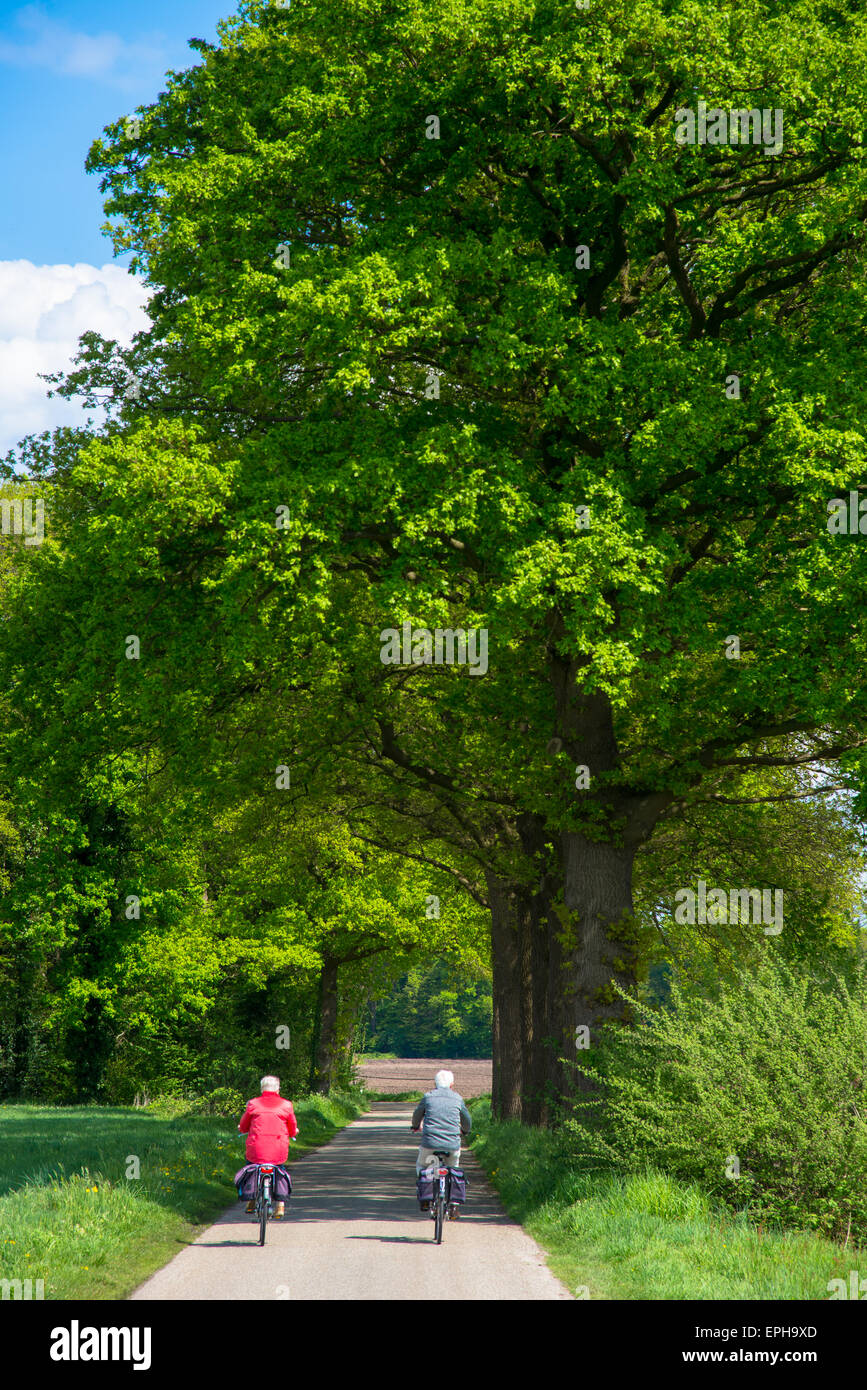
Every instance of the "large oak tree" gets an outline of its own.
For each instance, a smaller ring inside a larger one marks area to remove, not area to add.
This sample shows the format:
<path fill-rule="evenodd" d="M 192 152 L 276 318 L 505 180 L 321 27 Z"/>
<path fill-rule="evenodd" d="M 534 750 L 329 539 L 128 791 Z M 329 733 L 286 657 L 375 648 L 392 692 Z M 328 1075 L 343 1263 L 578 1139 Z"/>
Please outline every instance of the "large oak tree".
<path fill-rule="evenodd" d="M 189 702 L 202 717 L 255 698 L 265 684 L 316 705 L 316 721 L 292 719 L 295 756 L 322 764 L 327 752 L 357 832 L 423 857 L 451 844 L 466 886 L 492 908 L 497 1110 L 537 1118 L 545 1091 L 563 1084 L 557 1058 L 574 1054 L 574 1028 L 623 1016 L 615 985 L 631 986 L 637 957 L 631 881 L 635 856 L 659 822 L 721 779 L 777 765 L 827 764 L 865 742 L 864 538 L 830 531 L 827 502 L 862 485 L 865 405 L 865 17 L 852 5 L 594 0 L 587 10 L 549 0 L 293 0 L 291 7 L 247 4 L 153 104 L 94 144 L 89 167 L 101 173 L 118 249 L 131 248 L 154 291 L 151 328 L 127 355 L 91 335 L 64 391 L 117 400 L 113 425 L 73 471 L 94 509 L 77 515 L 76 633 L 105 652 L 96 683 L 107 690 L 121 632 L 135 621 L 165 624 L 151 651 L 150 698 L 118 676 L 130 737 L 157 695 L 167 721 Z M 380 663 L 380 632 L 407 623 L 419 628 L 486 628 L 490 669 Z M 680 110 L 782 112 L 783 142 L 679 143 Z M 179 680 L 177 653 L 187 632 L 192 652 Z"/>

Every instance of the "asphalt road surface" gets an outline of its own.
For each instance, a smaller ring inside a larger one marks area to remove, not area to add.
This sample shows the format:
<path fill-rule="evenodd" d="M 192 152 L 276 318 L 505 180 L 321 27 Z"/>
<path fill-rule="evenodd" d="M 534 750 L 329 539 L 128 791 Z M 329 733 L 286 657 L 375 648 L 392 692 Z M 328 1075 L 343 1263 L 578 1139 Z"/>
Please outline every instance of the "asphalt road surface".
<path fill-rule="evenodd" d="M 409 1132 L 412 1104 L 382 1101 L 325 1145 L 292 1164 L 293 1192 L 284 1221 L 269 1222 L 265 1247 L 258 1247 L 254 1218 L 245 1216 L 240 1201 L 130 1296 L 135 1300 L 477 1300 L 568 1300 L 573 1295 L 549 1272 L 539 1247 L 503 1211 L 468 1149 L 461 1155 L 470 1188 L 461 1219 L 446 1222 L 441 1247 L 433 1244 L 433 1220 L 419 1213 L 415 1190 L 415 1157 L 418 1139 Z"/>

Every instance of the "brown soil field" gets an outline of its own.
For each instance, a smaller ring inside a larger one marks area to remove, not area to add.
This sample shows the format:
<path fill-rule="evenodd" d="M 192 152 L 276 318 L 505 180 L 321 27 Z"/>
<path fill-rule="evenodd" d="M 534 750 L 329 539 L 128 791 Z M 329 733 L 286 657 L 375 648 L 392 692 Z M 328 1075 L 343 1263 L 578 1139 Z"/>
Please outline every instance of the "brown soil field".
<path fill-rule="evenodd" d="M 492 1063 L 490 1059 L 421 1059 L 373 1060 L 361 1064 L 358 1070 L 365 1086 L 374 1091 L 391 1094 L 413 1091 L 425 1092 L 433 1088 L 435 1074 L 439 1069 L 451 1070 L 455 1076 L 454 1089 L 466 1099 L 491 1093 Z"/>

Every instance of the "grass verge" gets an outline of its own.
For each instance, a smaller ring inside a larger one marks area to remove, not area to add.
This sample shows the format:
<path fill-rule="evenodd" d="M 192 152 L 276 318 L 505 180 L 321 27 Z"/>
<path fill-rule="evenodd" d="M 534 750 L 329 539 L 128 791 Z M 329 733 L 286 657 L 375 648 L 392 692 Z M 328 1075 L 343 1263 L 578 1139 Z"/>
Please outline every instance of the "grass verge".
<path fill-rule="evenodd" d="M 136 1107 L 3 1105 L 0 1109 L 0 1280 L 42 1280 L 45 1299 L 122 1299 L 186 1245 L 235 1198 L 231 1179 L 244 1162 L 244 1141 L 237 1131 L 238 1119 L 155 1113 Z M 290 1161 L 326 1141 L 366 1108 L 366 1098 L 355 1092 L 343 1095 L 315 1096 L 295 1102 L 300 1138 L 291 1148 Z"/>
<path fill-rule="evenodd" d="M 547 1252 L 549 1266 L 576 1297 L 609 1300 L 829 1300 L 828 1281 L 848 1278 L 850 1270 L 867 1268 L 867 1251 L 844 1247 L 810 1234 L 757 1227 L 743 1216 L 718 1212 L 701 1190 L 654 1171 L 624 1178 L 582 1171 L 559 1136 L 511 1122 L 492 1122 L 488 1097 L 468 1102 L 474 1123 L 473 1149 L 507 1210 Z"/>
<path fill-rule="evenodd" d="M 388 1092 L 369 1090 L 365 1090 L 366 1099 L 370 1102 L 417 1102 L 421 1100 L 424 1093 L 420 1091 Z"/>

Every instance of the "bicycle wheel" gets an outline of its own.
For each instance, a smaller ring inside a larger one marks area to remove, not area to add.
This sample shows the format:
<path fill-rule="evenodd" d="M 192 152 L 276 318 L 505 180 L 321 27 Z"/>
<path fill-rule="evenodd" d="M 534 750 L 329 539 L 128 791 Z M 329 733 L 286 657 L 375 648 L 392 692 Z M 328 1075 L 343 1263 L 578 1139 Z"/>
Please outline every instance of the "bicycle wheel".
<path fill-rule="evenodd" d="M 443 1193 L 441 1191 L 437 1193 L 436 1200 L 435 1225 L 434 1234 L 435 1242 L 439 1245 L 442 1241 L 445 1202 Z"/>
<path fill-rule="evenodd" d="M 263 1246 L 265 1242 L 266 1227 L 270 1200 L 270 1181 L 266 1178 L 262 1185 L 260 1206 L 259 1245 Z"/>

